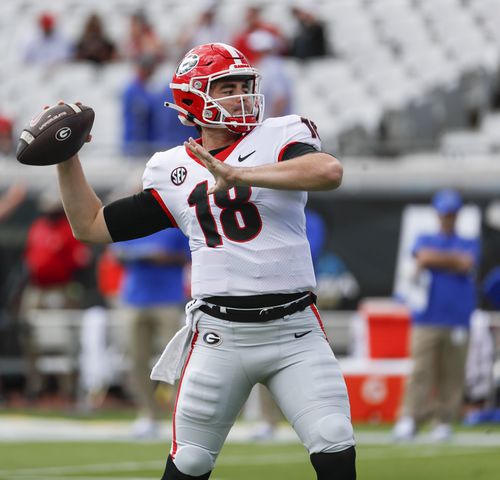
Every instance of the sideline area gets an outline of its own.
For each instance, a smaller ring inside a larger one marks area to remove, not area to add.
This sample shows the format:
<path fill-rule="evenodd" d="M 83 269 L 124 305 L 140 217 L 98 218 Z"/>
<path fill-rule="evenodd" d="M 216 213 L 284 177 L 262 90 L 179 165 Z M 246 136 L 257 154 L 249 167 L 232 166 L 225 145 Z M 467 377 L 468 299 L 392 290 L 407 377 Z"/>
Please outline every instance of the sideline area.
<path fill-rule="evenodd" d="M 57 441 L 121 441 L 128 442 L 136 440 L 132 437 L 132 422 L 121 420 L 79 420 L 55 418 L 36 418 L 20 415 L 1 415 L 0 420 L 0 442 Z M 459 429 L 448 444 L 455 445 L 485 447 L 500 446 L 500 426 L 485 426 L 481 430 L 477 429 L 466 431 Z M 380 427 L 355 425 L 355 433 L 358 444 L 365 445 L 381 445 L 394 443 L 390 431 L 387 427 Z M 249 442 L 255 423 L 240 421 L 235 424 L 228 437 L 228 443 L 242 443 Z M 284 424 L 279 426 L 276 436 L 272 441 L 276 443 L 298 443 L 298 439 L 292 428 Z M 146 441 L 170 441 L 171 422 L 165 422 L 156 438 Z M 432 444 L 430 437 L 425 431 L 414 439 L 414 444 Z"/>

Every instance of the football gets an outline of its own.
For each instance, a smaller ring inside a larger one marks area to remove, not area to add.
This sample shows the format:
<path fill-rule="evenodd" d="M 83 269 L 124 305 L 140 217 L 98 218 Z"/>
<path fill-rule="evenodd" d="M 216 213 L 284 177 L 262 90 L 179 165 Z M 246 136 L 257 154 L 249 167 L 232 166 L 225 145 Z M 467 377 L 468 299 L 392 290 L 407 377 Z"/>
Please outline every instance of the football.
<path fill-rule="evenodd" d="M 68 159 L 79 151 L 85 142 L 92 128 L 95 115 L 92 108 L 78 104 L 59 104 L 41 112 L 33 118 L 21 133 L 16 153 L 17 160 L 23 164 L 40 166 L 58 164 Z"/>

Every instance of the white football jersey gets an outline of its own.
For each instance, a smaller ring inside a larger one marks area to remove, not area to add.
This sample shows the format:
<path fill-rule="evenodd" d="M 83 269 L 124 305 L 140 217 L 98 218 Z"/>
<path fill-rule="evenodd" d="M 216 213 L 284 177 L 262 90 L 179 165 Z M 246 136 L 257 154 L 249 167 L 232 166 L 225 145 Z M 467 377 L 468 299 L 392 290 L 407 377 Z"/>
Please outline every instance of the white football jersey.
<path fill-rule="evenodd" d="M 228 191 L 207 195 L 207 190 L 214 182 L 213 176 L 183 145 L 164 152 L 156 153 L 147 164 L 143 179 L 143 189 L 151 189 L 167 214 L 189 238 L 192 257 L 192 297 L 256 295 L 270 293 L 292 293 L 314 289 L 316 285 L 309 244 L 306 236 L 304 208 L 307 200 L 307 193 L 302 191 L 289 191 L 245 186 L 235 187 Z M 320 151 L 320 140 L 313 123 L 296 115 L 270 118 L 214 157 L 237 167 L 251 167 L 279 162 L 286 146 L 299 142 L 309 144 Z"/>

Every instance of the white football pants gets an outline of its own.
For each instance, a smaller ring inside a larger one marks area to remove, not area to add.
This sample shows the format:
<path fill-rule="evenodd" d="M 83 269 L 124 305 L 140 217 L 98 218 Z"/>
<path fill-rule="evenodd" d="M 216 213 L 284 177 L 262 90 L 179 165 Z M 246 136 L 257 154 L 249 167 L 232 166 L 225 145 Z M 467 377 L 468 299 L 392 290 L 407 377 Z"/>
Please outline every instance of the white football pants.
<path fill-rule="evenodd" d="M 276 402 L 310 453 L 343 451 L 355 444 L 350 419 L 350 407 L 345 383 L 337 361 L 326 338 L 316 307 L 312 305 L 302 311 L 281 319 L 258 323 L 245 323 L 220 320 L 205 314 L 201 318 L 179 385 L 173 421 L 173 440 L 171 454 L 178 469 L 187 475 L 200 475 L 212 469 L 231 427 L 256 383 L 262 383 L 269 389 Z"/>

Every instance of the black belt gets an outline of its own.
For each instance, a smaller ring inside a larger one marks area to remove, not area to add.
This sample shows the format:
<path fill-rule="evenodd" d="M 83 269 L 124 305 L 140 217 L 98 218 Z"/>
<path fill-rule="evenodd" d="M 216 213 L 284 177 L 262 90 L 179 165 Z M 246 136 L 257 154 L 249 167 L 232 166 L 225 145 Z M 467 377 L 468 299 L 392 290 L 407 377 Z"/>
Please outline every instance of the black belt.
<path fill-rule="evenodd" d="M 316 301 L 316 295 L 310 292 L 304 294 L 305 296 L 293 302 L 282 305 L 267 307 L 260 307 L 248 309 L 234 308 L 210 304 L 205 304 L 200 306 L 200 310 L 216 318 L 229 321 L 240 322 L 264 322 L 281 318 L 303 310 L 308 306 L 312 304 Z"/>

